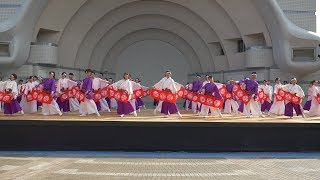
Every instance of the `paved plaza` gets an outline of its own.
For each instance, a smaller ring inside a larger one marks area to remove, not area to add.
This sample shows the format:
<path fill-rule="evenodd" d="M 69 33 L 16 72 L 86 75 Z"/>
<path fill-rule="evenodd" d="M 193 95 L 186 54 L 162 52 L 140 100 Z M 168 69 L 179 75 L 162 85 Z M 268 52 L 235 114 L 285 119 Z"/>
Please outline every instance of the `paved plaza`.
<path fill-rule="evenodd" d="M 15 179 L 28 179 L 32 180 L 43 179 L 128 179 L 210 179 L 252 179 L 256 180 L 279 179 L 283 180 L 288 179 L 292 180 L 297 179 L 304 179 L 306 180 L 319 179 L 320 175 L 320 155 L 309 156 L 305 154 L 293 154 L 288 157 L 286 153 L 282 154 L 264 154 L 252 155 L 252 153 L 240 154 L 204 154 L 174 153 L 173 155 L 160 155 L 164 153 L 139 153 L 131 155 L 125 153 L 105 154 L 101 153 L 97 157 L 95 153 L 82 153 L 76 154 L 64 153 L 42 153 L 12 153 L 9 152 L 0 154 L 0 180 Z"/>

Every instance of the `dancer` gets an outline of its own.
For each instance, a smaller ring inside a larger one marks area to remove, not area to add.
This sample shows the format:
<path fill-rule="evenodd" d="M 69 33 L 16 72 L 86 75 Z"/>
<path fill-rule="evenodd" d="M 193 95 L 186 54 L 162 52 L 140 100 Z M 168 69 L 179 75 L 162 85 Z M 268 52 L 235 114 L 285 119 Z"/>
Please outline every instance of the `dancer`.
<path fill-rule="evenodd" d="M 157 89 L 170 92 L 175 94 L 176 93 L 177 93 L 179 89 L 183 87 L 183 86 L 177 83 L 171 78 L 172 74 L 171 71 L 166 71 L 165 76 L 165 77 L 161 79 L 158 83 L 156 83 L 153 87 Z M 154 111 L 154 114 L 156 114 L 156 112 L 160 110 L 161 113 L 166 115 L 165 116 L 165 117 L 169 117 L 170 115 L 175 114 L 177 113 L 180 118 L 182 117 L 182 116 L 179 111 L 177 106 L 176 103 L 172 103 L 163 101 L 159 101 L 158 105 Z"/>
<path fill-rule="evenodd" d="M 192 90 L 190 90 L 194 93 L 198 94 L 199 92 L 202 87 L 201 77 L 200 75 L 196 75 L 195 79 L 192 83 Z M 191 106 L 191 110 L 192 108 L 193 113 L 195 113 L 195 114 L 199 112 L 200 108 L 200 106 L 201 104 L 197 102 L 192 101 Z"/>
<path fill-rule="evenodd" d="M 100 73 L 99 77 L 95 77 L 95 73 L 92 73 L 93 85 L 92 83 L 93 92 L 95 93 L 107 86 L 108 84 L 107 80 L 104 80 L 100 78 L 102 74 L 103 77 L 103 75 L 104 74 Z M 107 101 L 105 100 L 107 99 L 102 98 L 102 99 L 96 102 L 95 101 L 98 111 L 106 111 L 110 112 L 110 109 Z"/>
<path fill-rule="evenodd" d="M 245 113 L 247 118 L 249 118 L 252 116 L 250 115 L 264 117 L 264 116 L 262 113 L 257 101 L 258 89 L 258 84 L 256 80 L 257 79 L 257 75 L 256 72 L 252 72 L 251 77 L 250 79 L 247 78 L 242 82 L 245 87 L 244 88 L 244 89 L 248 94 L 250 96 L 250 100 L 248 104 L 244 104 Z"/>
<path fill-rule="evenodd" d="M 260 87 L 265 94 L 266 94 L 268 99 L 262 101 L 261 106 L 261 111 L 267 114 L 268 114 L 269 111 L 271 107 L 272 103 L 271 98 L 272 100 L 272 95 L 273 91 L 271 86 L 269 84 L 267 80 L 264 80 L 263 83 L 262 87 L 261 85 Z"/>
<path fill-rule="evenodd" d="M 92 79 L 92 75 L 93 71 L 90 69 L 86 69 L 85 72 L 86 77 L 83 81 L 81 85 L 81 90 L 85 95 L 86 96 L 84 102 L 81 102 L 80 104 L 80 108 L 79 110 L 80 116 L 84 116 L 92 114 L 96 114 L 99 118 L 100 116 L 100 115 L 97 109 L 97 107 L 94 101 L 93 100 Z"/>
<path fill-rule="evenodd" d="M 146 109 L 146 107 L 141 97 L 137 97 L 136 100 L 136 108 L 140 113 L 141 108 L 144 107 L 142 108 Z M 144 86 L 141 85 L 141 82 L 139 78 L 136 78 L 135 81 L 135 83 L 138 88 L 138 89 L 142 89 L 144 91 L 148 90 L 148 88 Z"/>
<path fill-rule="evenodd" d="M 183 105 L 183 107 L 184 107 L 186 111 L 190 110 L 192 105 L 192 101 L 191 101 L 187 98 L 186 97 Z M 185 87 L 186 87 L 187 90 L 192 91 L 192 83 L 187 83 Z"/>
<path fill-rule="evenodd" d="M 203 87 L 201 89 L 201 94 L 204 94 L 208 96 L 212 96 L 218 99 L 222 99 L 218 88 L 214 81 L 213 76 L 208 76 L 208 81 L 209 79 L 210 83 L 208 83 Z M 211 112 L 211 116 L 214 116 L 216 112 L 221 119 L 223 117 L 221 113 L 220 109 L 219 109 L 202 104 L 201 110 L 199 115 L 204 116 L 206 118 L 208 117 L 209 111 Z"/>
<path fill-rule="evenodd" d="M 115 109 L 117 108 L 117 101 L 113 98 L 105 97 L 107 98 L 105 98 L 107 102 L 110 109 L 112 108 Z M 108 81 L 107 85 L 109 86 L 113 84 L 114 82 L 115 81 L 111 78 L 109 78 Z"/>
<path fill-rule="evenodd" d="M 55 73 L 52 71 L 50 71 L 47 79 L 43 79 L 43 81 L 37 86 L 39 86 L 41 91 L 46 93 L 52 96 L 53 98 L 51 104 L 42 103 L 42 114 L 46 116 L 49 115 L 59 114 L 61 117 L 62 113 L 60 110 L 59 106 L 54 98 L 55 97 L 56 89 Z"/>
<path fill-rule="evenodd" d="M 65 113 L 70 111 L 69 99 L 66 100 L 62 102 L 61 97 L 61 95 L 67 91 L 68 91 L 70 85 L 68 84 L 73 83 L 73 87 L 74 85 L 75 87 L 76 83 L 68 79 L 67 78 L 67 74 L 68 73 L 64 72 L 61 74 L 61 78 L 58 80 L 57 85 L 57 91 L 56 89 L 57 95 L 57 102 L 59 106 L 60 110 L 61 110 Z"/>
<path fill-rule="evenodd" d="M 33 82 L 37 88 L 39 86 L 40 82 L 39 78 L 37 76 L 33 76 Z M 37 108 L 42 108 L 42 103 L 38 102 L 37 103 Z"/>
<path fill-rule="evenodd" d="M 120 117 L 124 117 L 124 116 L 132 113 L 135 116 L 137 116 L 137 112 L 135 110 L 135 106 L 134 108 L 130 102 L 131 98 L 132 100 L 133 90 L 132 83 L 130 79 L 130 74 L 128 73 L 124 73 L 123 78 L 123 79 L 111 85 L 111 86 L 117 90 L 122 92 L 128 94 L 129 98 L 129 101 L 127 102 L 122 102 L 118 101 L 117 104 L 117 112 Z"/>
<path fill-rule="evenodd" d="M 80 105 L 79 101 L 75 98 L 74 99 L 73 97 L 69 99 L 69 103 L 70 111 L 72 112 L 79 111 Z M 75 83 L 75 86 L 78 86 L 78 82 L 74 80 L 74 75 L 73 73 L 69 73 L 69 80 Z M 69 84 L 69 89 L 73 88 L 74 84 L 70 83 Z"/>
<path fill-rule="evenodd" d="M 232 112 L 232 111 L 236 114 L 238 114 L 239 105 L 238 104 L 236 100 L 235 101 L 235 96 L 233 95 L 233 91 L 234 83 L 236 83 L 232 80 L 229 80 L 226 85 L 227 92 L 231 94 L 231 99 L 227 99 L 225 100 L 225 104 L 224 113 L 231 114 Z"/>
<path fill-rule="evenodd" d="M 294 94 L 302 99 L 303 99 L 305 95 L 301 87 L 297 84 L 297 80 L 296 78 L 292 78 L 291 80 L 291 84 L 288 84 L 283 87 L 284 90 L 292 94 Z M 293 118 L 293 108 L 295 111 L 297 116 L 302 115 L 303 119 L 305 117 L 303 113 L 303 112 L 302 108 L 300 104 L 295 104 L 290 101 L 285 104 L 285 116 L 287 116 L 291 118 Z"/>
<path fill-rule="evenodd" d="M 284 100 L 280 101 L 277 100 L 276 96 L 277 96 L 280 89 L 282 89 L 282 86 L 280 78 L 276 78 L 275 81 L 276 85 L 275 83 L 274 90 L 274 99 L 273 103 L 271 107 L 268 115 L 274 114 L 277 115 L 284 115 L 285 107 L 285 105 Z"/>
<path fill-rule="evenodd" d="M 33 89 L 35 89 L 35 83 L 33 83 L 33 78 L 31 75 L 27 80 L 27 82 L 25 86 L 23 99 L 22 101 L 22 105 L 21 103 L 22 108 L 25 113 L 36 113 L 38 111 L 37 108 L 37 101 L 35 100 L 33 100 L 29 102 L 27 102 L 26 97 L 29 93 L 30 94 Z"/>
<path fill-rule="evenodd" d="M 209 76 L 210 75 L 206 75 L 205 77 L 205 81 L 203 82 L 202 87 L 203 87 L 208 83 L 210 83 Z"/>
<path fill-rule="evenodd" d="M 312 92 L 314 88 L 313 89 L 313 85 L 314 81 L 312 81 L 309 85 L 308 91 L 307 95 L 308 93 L 308 98 L 305 104 L 304 105 L 303 109 L 309 111 L 311 106 L 312 97 L 312 93 L 314 92 Z"/>
<path fill-rule="evenodd" d="M 317 97 L 320 93 L 320 90 L 318 86 L 318 81 L 314 80 L 310 83 L 312 84 L 311 88 L 311 92 L 310 94 L 311 98 L 310 109 L 308 115 L 311 117 L 320 116 L 320 105 L 318 101 L 317 102 Z"/>
<path fill-rule="evenodd" d="M 19 80 L 17 85 L 18 91 L 17 100 L 20 105 L 22 99 L 23 93 L 23 91 L 25 87 L 24 86 L 26 85 L 23 84 L 23 80 Z"/>
<path fill-rule="evenodd" d="M 24 114 L 24 112 L 21 107 L 17 100 L 18 93 L 17 82 L 16 84 L 17 75 L 15 74 L 11 74 L 9 80 L 5 81 L 3 85 L 4 89 L 4 91 L 6 94 L 10 94 L 12 95 L 12 99 L 10 103 L 4 103 L 4 114 L 7 115 L 12 115 L 16 113 L 19 113 Z"/>

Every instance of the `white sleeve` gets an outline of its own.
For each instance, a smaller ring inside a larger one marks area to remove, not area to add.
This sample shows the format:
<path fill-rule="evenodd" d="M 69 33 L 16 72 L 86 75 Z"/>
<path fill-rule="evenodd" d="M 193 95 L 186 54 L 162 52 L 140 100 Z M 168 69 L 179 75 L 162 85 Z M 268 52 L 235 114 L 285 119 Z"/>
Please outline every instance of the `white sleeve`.
<path fill-rule="evenodd" d="M 120 81 L 116 82 L 110 85 L 112 87 L 117 90 L 118 89 L 118 85 Z"/>
<path fill-rule="evenodd" d="M 106 80 L 102 80 L 104 79 L 99 78 L 100 82 L 100 88 L 103 88 L 107 86 L 108 85 L 108 81 Z"/>
<path fill-rule="evenodd" d="M 298 91 L 297 96 L 302 97 L 300 98 L 304 97 L 305 97 L 305 96 L 304 92 L 300 86 L 298 86 L 299 91 L 298 89 L 299 93 Z"/>
<path fill-rule="evenodd" d="M 317 89 L 314 85 L 311 89 L 311 93 L 312 91 L 311 96 L 317 96 L 317 92 L 318 94 Z"/>
<path fill-rule="evenodd" d="M 177 93 L 178 90 L 177 89 L 175 81 L 172 79 L 171 82 L 170 82 L 172 87 L 173 93 Z"/>
<path fill-rule="evenodd" d="M 56 91 L 57 93 L 61 93 L 60 88 L 61 90 L 61 80 L 59 79 L 57 83 Z"/>
<path fill-rule="evenodd" d="M 18 89 L 16 81 L 15 83 L 14 81 L 12 89 L 12 93 L 16 94 L 15 95 L 15 96 L 18 95 Z"/>
<path fill-rule="evenodd" d="M 30 85 L 28 85 L 28 82 L 25 86 L 24 93 L 26 95 L 28 95 L 28 90 L 29 92 Z M 31 91 L 31 90 L 30 89 L 30 91 Z"/>
<path fill-rule="evenodd" d="M 69 79 L 68 80 L 68 88 L 73 88 L 71 87 L 77 86 L 77 82 L 73 81 Z"/>
<path fill-rule="evenodd" d="M 164 79 L 161 79 L 161 80 L 153 86 L 157 89 L 162 89 Z"/>
<path fill-rule="evenodd" d="M 128 95 L 132 95 L 133 93 L 133 86 L 132 82 L 129 81 L 128 83 L 129 89 L 128 93 L 130 94 Z"/>

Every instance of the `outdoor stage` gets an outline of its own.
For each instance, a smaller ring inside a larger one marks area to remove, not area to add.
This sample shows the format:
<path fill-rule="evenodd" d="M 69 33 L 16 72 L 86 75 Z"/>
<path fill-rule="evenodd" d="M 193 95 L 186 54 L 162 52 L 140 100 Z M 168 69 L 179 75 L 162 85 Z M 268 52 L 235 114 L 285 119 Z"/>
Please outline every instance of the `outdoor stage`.
<path fill-rule="evenodd" d="M 231 151 L 294 151 L 298 152 L 315 151 L 320 151 L 320 118 L 307 118 L 305 119 L 298 117 L 291 118 L 270 116 L 263 118 L 246 118 L 241 115 L 228 115 L 224 114 L 224 118 L 213 117 L 205 118 L 195 115 L 190 112 L 182 111 L 183 118 L 179 119 L 176 115 L 169 118 L 165 118 L 161 115 L 154 116 L 152 110 L 143 110 L 136 118 L 131 115 L 121 118 L 114 112 L 109 113 L 105 112 L 99 117 L 92 115 L 85 117 L 81 117 L 76 113 L 67 113 L 62 116 L 42 116 L 41 114 L 8 116 L 0 115 L 0 150 L 41 150 L 113 151 L 197 151 L 208 152 Z"/>

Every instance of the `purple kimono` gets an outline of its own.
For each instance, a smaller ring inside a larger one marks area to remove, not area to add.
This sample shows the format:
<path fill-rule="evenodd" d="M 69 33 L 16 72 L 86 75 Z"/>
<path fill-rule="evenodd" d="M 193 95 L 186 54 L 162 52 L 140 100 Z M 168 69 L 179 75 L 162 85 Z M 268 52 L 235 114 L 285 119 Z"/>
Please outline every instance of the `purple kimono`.
<path fill-rule="evenodd" d="M 81 91 L 86 94 L 86 98 L 90 100 L 94 98 L 93 97 L 92 90 L 93 92 L 92 85 L 92 81 L 93 81 L 91 77 L 88 77 L 84 79 L 82 84 L 82 88 Z"/>
<path fill-rule="evenodd" d="M 215 85 L 217 84 L 212 83 L 208 83 L 201 88 L 205 90 L 204 94 L 206 95 L 213 96 L 218 99 L 222 99 L 221 95 L 217 86 Z"/>
<path fill-rule="evenodd" d="M 246 84 L 246 86 L 245 90 L 251 98 L 254 94 L 254 99 L 256 99 L 258 92 L 258 83 L 255 81 L 250 80 L 250 79 L 247 78 L 243 81 L 242 82 Z"/>
<path fill-rule="evenodd" d="M 56 86 L 55 79 L 51 79 L 49 78 L 44 80 L 39 84 L 43 85 L 43 92 L 47 93 L 51 95 L 51 94 L 56 92 Z"/>

